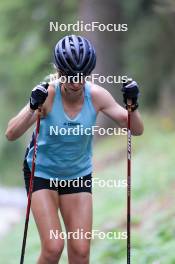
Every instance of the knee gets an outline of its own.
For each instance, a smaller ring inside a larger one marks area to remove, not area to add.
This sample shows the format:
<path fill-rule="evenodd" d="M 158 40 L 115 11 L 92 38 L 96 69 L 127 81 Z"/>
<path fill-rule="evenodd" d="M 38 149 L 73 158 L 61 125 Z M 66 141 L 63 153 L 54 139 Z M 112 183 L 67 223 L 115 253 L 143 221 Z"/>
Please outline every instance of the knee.
<path fill-rule="evenodd" d="M 54 241 L 48 241 L 48 242 L 43 244 L 42 250 L 42 254 L 47 261 L 49 262 L 58 261 L 62 253 L 64 246 L 64 241 L 62 240 L 56 240 Z"/>
<path fill-rule="evenodd" d="M 79 260 L 81 264 L 82 263 L 87 262 L 88 258 L 89 260 L 90 247 L 89 243 L 85 242 L 81 242 L 83 243 L 72 243 L 72 245 L 70 247 L 71 255 L 75 256 L 75 258 Z"/>

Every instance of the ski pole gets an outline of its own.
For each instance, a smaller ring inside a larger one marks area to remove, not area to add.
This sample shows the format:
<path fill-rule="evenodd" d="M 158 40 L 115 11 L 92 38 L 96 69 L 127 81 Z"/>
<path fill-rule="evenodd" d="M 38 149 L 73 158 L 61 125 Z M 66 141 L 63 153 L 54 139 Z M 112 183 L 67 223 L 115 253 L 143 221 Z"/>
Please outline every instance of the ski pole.
<path fill-rule="evenodd" d="M 127 126 L 127 264 L 130 264 L 131 262 L 131 103 L 129 99 L 127 102 L 128 117 Z"/>
<path fill-rule="evenodd" d="M 31 202 L 32 196 L 33 186 L 35 170 L 35 165 L 37 150 L 37 140 L 39 135 L 40 123 L 41 107 L 39 107 L 38 110 L 36 124 L 36 128 L 34 142 L 34 149 L 33 153 L 32 166 L 30 178 L 30 183 L 29 188 L 28 199 L 26 213 L 25 225 L 24 228 L 23 239 L 21 253 L 20 264 L 23 264 L 24 262 L 24 257 L 25 253 L 26 243 L 28 228 L 29 219 L 31 206 Z"/>

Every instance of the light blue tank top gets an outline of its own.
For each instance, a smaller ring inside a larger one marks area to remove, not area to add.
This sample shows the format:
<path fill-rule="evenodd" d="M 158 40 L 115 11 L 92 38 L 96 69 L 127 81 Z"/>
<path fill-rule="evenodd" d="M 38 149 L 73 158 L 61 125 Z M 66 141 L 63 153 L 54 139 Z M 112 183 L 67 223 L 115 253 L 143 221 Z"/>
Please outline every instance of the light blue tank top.
<path fill-rule="evenodd" d="M 95 124 L 97 115 L 91 100 L 90 88 L 90 83 L 86 82 L 84 90 L 84 102 L 81 111 L 71 120 L 64 111 L 62 100 L 61 92 L 59 83 L 55 85 L 55 96 L 51 112 L 45 118 L 41 119 L 40 130 L 38 141 L 35 172 L 35 176 L 45 178 L 45 179 L 56 178 L 63 180 L 73 179 L 85 176 L 92 172 L 92 140 L 93 136 L 89 129 L 87 134 L 83 132 L 86 128 L 91 129 Z M 33 148 L 33 138 L 28 148 L 26 159 L 29 167 L 31 170 L 32 164 Z"/>

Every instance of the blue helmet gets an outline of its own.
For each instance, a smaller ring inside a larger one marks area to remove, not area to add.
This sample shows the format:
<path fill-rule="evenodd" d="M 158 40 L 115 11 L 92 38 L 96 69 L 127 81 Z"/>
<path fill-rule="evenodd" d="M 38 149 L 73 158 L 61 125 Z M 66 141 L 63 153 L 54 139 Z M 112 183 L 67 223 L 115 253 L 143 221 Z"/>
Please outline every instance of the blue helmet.
<path fill-rule="evenodd" d="M 73 76 L 79 74 L 77 73 L 81 73 L 85 76 L 89 75 L 95 67 L 96 63 L 96 55 L 95 50 L 91 43 L 85 38 L 80 36 L 72 35 L 68 36 L 66 36 L 60 40 L 59 40 L 54 49 L 54 56 L 55 64 L 57 68 L 58 69 L 67 75 Z"/>

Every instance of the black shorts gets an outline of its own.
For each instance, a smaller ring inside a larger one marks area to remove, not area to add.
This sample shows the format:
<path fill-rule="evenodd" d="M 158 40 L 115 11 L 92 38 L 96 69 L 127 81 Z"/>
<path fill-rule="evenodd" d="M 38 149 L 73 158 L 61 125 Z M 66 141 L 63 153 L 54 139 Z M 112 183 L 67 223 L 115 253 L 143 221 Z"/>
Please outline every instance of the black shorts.
<path fill-rule="evenodd" d="M 50 178 L 52 179 L 46 179 L 39 177 L 34 177 L 33 188 L 33 192 L 43 189 L 48 189 L 57 191 L 59 195 L 66 194 L 70 194 L 84 192 L 92 193 L 92 175 L 90 174 L 83 176 L 76 179 L 70 180 L 61 180 Z M 25 161 L 24 164 L 24 170 L 23 168 L 24 173 L 24 177 L 25 185 L 27 193 L 28 195 L 30 182 L 30 177 L 31 173 L 29 168 L 26 163 Z"/>

